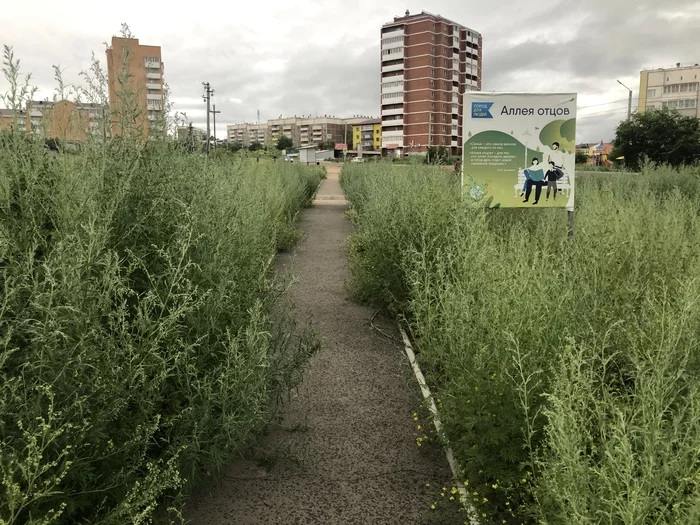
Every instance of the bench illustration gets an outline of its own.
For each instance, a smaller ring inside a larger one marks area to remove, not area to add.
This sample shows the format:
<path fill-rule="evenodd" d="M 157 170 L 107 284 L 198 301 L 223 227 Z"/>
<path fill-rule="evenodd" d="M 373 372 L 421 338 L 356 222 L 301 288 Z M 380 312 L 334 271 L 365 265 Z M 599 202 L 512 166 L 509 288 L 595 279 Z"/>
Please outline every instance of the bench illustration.
<path fill-rule="evenodd" d="M 570 196 L 571 186 L 568 175 L 565 171 L 563 177 L 557 181 L 557 187 L 559 191 L 565 194 L 567 198 Z M 525 171 L 524 169 L 518 169 L 518 183 L 514 187 L 515 197 L 519 197 L 522 192 L 525 185 L 526 180 Z M 546 188 L 546 182 L 544 186 Z"/>

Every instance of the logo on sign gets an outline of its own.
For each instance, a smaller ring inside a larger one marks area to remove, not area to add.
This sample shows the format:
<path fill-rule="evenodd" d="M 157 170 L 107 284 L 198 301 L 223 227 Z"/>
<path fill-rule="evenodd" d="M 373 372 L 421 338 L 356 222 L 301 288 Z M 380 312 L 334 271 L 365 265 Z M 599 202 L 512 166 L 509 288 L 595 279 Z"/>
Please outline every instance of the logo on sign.
<path fill-rule="evenodd" d="M 491 115 L 490 110 L 494 103 L 490 102 L 472 102 L 472 118 L 475 119 L 493 118 L 492 113 Z"/>

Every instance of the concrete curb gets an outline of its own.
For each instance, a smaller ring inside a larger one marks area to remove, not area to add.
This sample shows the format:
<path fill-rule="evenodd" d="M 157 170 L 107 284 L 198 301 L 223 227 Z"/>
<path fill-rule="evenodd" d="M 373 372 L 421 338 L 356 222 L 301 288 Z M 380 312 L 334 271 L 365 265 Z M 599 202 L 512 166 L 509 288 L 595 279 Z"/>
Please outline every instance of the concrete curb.
<path fill-rule="evenodd" d="M 438 434 L 442 433 L 443 426 L 440 419 L 436 404 L 415 357 L 411 342 L 400 323 L 398 327 L 404 343 L 404 349 L 420 387 L 422 394 L 428 403 L 433 423 Z M 471 525 L 479 525 L 479 521 L 472 516 L 477 516 L 476 511 L 468 501 L 469 495 L 459 475 L 461 471 L 450 446 L 446 443 L 445 451 L 448 462 L 459 493 L 463 501 L 463 505 L 469 516 L 469 521 Z"/>

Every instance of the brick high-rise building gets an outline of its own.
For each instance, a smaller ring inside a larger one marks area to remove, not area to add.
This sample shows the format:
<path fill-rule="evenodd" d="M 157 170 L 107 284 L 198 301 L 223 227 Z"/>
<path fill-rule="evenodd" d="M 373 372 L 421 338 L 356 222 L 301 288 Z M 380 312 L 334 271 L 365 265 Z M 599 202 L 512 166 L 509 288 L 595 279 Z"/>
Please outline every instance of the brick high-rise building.
<path fill-rule="evenodd" d="M 468 90 L 481 90 L 482 68 L 482 36 L 477 32 L 440 16 L 424 12 L 413 16 L 407 11 L 406 16 L 396 17 L 394 21 L 383 25 L 381 31 L 381 91 L 382 149 L 407 153 L 425 153 L 428 146 L 445 146 L 452 155 L 461 155 L 462 139 L 463 93 Z"/>
<path fill-rule="evenodd" d="M 158 129 L 157 126 L 164 123 L 164 87 L 163 76 L 164 70 L 160 46 L 140 45 L 138 39 L 113 37 L 110 47 L 106 50 L 109 87 L 109 102 L 113 120 L 112 131 L 115 136 L 121 135 L 127 127 L 141 131 L 146 136 L 163 133 L 165 129 Z"/>

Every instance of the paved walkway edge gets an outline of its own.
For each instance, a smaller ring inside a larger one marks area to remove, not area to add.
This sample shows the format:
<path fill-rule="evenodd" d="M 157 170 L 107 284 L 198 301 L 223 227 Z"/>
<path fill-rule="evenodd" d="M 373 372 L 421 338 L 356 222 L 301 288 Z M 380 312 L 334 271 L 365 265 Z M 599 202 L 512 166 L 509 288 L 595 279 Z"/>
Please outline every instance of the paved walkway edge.
<path fill-rule="evenodd" d="M 401 334 L 404 344 L 405 351 L 423 395 L 429 405 L 429 409 L 437 434 L 442 436 L 446 439 L 442 433 L 443 426 L 439 414 L 436 404 L 421 369 L 416 360 L 412 345 L 408 336 L 401 325 L 397 323 L 398 328 Z M 462 504 L 468 512 L 471 525 L 479 525 L 479 521 L 475 518 L 476 512 L 472 505 L 468 501 L 468 493 L 459 475 L 462 470 L 455 459 L 452 449 L 447 441 L 445 447 L 446 456 L 454 479 L 462 500 Z"/>

